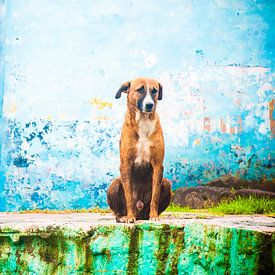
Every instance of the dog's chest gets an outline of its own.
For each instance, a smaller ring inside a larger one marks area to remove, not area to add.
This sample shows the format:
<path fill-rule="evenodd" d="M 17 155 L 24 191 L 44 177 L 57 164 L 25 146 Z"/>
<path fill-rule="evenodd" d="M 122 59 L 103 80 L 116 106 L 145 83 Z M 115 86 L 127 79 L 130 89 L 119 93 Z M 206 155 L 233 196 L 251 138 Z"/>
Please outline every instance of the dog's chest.
<path fill-rule="evenodd" d="M 155 128 L 155 121 L 150 120 L 145 118 L 141 118 L 138 122 L 138 134 L 139 138 L 137 143 L 136 146 L 137 151 L 136 152 L 136 156 L 135 163 L 138 164 L 146 163 L 150 161 L 150 156 L 151 156 L 150 152 L 150 148 L 152 144 L 149 138 L 150 135 L 154 132 Z"/>

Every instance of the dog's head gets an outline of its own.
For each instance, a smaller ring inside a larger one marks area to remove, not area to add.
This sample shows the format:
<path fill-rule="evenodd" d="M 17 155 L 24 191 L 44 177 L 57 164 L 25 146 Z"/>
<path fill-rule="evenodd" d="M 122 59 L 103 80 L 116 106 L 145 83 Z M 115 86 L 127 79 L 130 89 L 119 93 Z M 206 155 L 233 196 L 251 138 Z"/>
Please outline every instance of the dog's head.
<path fill-rule="evenodd" d="M 136 109 L 142 112 L 150 113 L 155 111 L 157 103 L 157 100 L 162 100 L 162 85 L 157 81 L 153 79 L 145 78 L 138 78 L 131 81 L 125 82 L 120 88 L 117 92 L 115 98 L 120 98 L 122 92 L 127 93 L 127 98 L 129 107 Z"/>

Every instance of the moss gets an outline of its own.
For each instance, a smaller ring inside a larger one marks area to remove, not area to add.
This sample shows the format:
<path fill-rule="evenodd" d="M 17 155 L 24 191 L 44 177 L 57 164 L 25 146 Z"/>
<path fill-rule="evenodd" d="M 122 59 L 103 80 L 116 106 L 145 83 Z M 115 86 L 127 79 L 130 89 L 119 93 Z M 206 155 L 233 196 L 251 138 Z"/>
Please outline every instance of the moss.
<path fill-rule="evenodd" d="M 223 237 L 224 242 L 224 246 L 221 252 L 222 254 L 223 252 L 224 260 L 224 268 L 226 272 L 230 270 L 230 251 L 229 251 L 231 240 L 233 235 L 232 234 L 232 230 L 228 229 L 224 229 L 223 234 L 221 234 L 220 238 L 222 238 Z M 221 228 L 220 230 L 222 230 Z M 224 234 L 224 237 L 223 236 Z"/>
<path fill-rule="evenodd" d="M 14 274 L 18 273 L 35 274 L 98 274 L 99 272 L 131 274 L 146 274 L 148 269 L 154 274 L 199 274 L 203 272 L 217 274 L 241 274 L 242 270 L 246 274 L 272 274 L 273 270 L 272 251 L 275 252 L 274 241 L 274 235 L 238 228 L 224 228 L 220 226 L 198 223 L 187 223 L 184 229 L 181 225 L 168 225 L 148 223 L 123 226 L 119 225 L 113 226 L 99 226 L 88 232 L 77 230 L 72 234 L 67 230 L 49 227 L 38 232 L 28 232 L 29 236 L 9 237 L 13 234 L 0 236 L 0 269 L 3 274 Z"/>
<path fill-rule="evenodd" d="M 171 236 L 170 226 L 166 224 L 164 224 L 160 230 L 158 232 L 159 236 L 158 240 L 159 248 L 158 246 L 158 251 L 156 256 L 157 260 L 157 274 L 165 274 L 166 265 L 168 258 L 169 254 L 169 250 L 168 250 L 170 242 Z"/>
<path fill-rule="evenodd" d="M 35 256 L 34 253 L 34 248 L 33 241 L 35 237 L 33 236 L 21 236 L 19 239 L 19 243 L 17 244 L 21 247 L 24 246 L 25 250 L 29 255 L 34 256 Z"/>
<path fill-rule="evenodd" d="M 170 269 L 170 274 L 178 274 L 178 265 L 179 257 L 181 253 L 184 249 L 184 232 L 182 228 L 172 228 L 171 231 L 171 242 L 172 242 L 174 247 L 173 252 L 171 260 Z"/>
<path fill-rule="evenodd" d="M 59 251 L 58 246 L 51 244 L 46 244 L 45 246 L 41 246 L 40 245 L 39 254 L 42 260 L 48 263 L 53 263 L 51 264 L 56 265 L 58 263 L 59 255 Z"/>
<path fill-rule="evenodd" d="M 38 252 L 42 261 L 43 261 L 50 266 L 51 266 L 50 270 L 53 272 L 60 268 L 60 269 L 65 266 L 65 256 L 67 252 L 67 245 L 66 240 L 62 233 L 60 231 L 59 234 L 53 235 L 52 233 L 48 238 L 44 239 L 40 237 L 39 238 L 38 242 L 39 248 Z"/>
<path fill-rule="evenodd" d="M 135 275 L 138 274 L 138 268 L 139 250 L 139 230 L 138 226 L 134 226 L 129 229 L 130 231 L 130 239 L 129 246 L 128 259 L 127 270 L 127 274 L 131 275 Z"/>
<path fill-rule="evenodd" d="M 100 235 L 104 237 L 106 237 L 110 235 L 111 234 L 113 233 L 116 228 L 116 226 L 101 226 L 97 228 L 96 233 L 97 236 Z"/>
<path fill-rule="evenodd" d="M 0 269 L 1 267 L 2 262 L 5 262 L 6 258 L 7 260 L 10 254 L 11 241 L 10 237 L 6 236 L 1 236 L 0 239 Z"/>
<path fill-rule="evenodd" d="M 24 274 L 25 272 L 25 274 L 31 272 L 30 267 L 29 269 L 29 265 L 27 261 L 23 259 L 21 259 L 21 255 L 22 255 L 20 250 L 17 250 L 16 253 L 16 259 L 17 257 L 16 262 L 16 271 L 20 273 L 20 274 Z"/>
<path fill-rule="evenodd" d="M 83 239 L 84 247 L 85 262 L 84 263 L 84 272 L 92 273 L 93 269 L 92 253 L 90 245 L 91 239 L 91 237 L 88 237 Z"/>
<path fill-rule="evenodd" d="M 16 270 L 22 274 L 23 272 L 28 273 L 31 271 L 29 265 L 28 260 L 27 262 L 24 258 L 24 255 L 25 253 L 33 257 L 34 255 L 35 257 L 34 252 L 33 237 L 29 236 L 20 236 L 18 243 L 16 245 L 16 261 L 17 267 L 16 265 Z"/>
<path fill-rule="evenodd" d="M 110 262 L 111 258 L 111 254 L 110 249 L 104 248 L 102 251 L 103 255 L 105 255 L 107 257 L 107 261 Z"/>
<path fill-rule="evenodd" d="M 266 234 L 259 234 L 258 232 L 259 243 L 258 250 L 259 248 L 258 260 L 256 264 L 257 274 L 271 274 L 275 271 L 275 267 L 273 262 L 272 253 L 272 235 Z"/>
<path fill-rule="evenodd" d="M 258 240 L 255 236 L 255 231 L 233 228 L 226 229 L 219 226 L 194 223 L 196 224 L 190 223 L 185 228 L 185 245 L 186 247 L 183 252 L 179 257 L 181 260 L 179 269 L 179 272 L 183 272 L 187 270 L 191 273 L 195 274 L 203 271 L 216 274 L 224 274 L 228 272 L 231 274 L 255 274 L 255 262 L 257 255 Z"/>
<path fill-rule="evenodd" d="M 82 234 L 78 236 L 77 236 L 72 240 L 75 245 L 76 252 L 75 257 L 76 257 L 75 261 L 76 267 L 77 272 L 91 273 L 93 270 L 93 257 L 91 248 L 91 244 L 92 238 L 94 234 L 94 230 L 89 230 L 86 234 Z"/>

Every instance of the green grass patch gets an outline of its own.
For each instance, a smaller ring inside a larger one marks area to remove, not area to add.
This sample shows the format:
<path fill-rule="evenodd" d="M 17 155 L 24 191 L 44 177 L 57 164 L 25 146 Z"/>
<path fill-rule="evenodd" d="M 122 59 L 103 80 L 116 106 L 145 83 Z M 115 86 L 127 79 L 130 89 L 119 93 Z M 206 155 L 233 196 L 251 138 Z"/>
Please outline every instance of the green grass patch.
<path fill-rule="evenodd" d="M 274 199 L 264 198 L 257 198 L 253 196 L 251 196 L 246 198 L 238 197 L 235 199 L 231 201 L 224 201 L 219 204 L 215 207 L 211 208 L 211 212 L 229 214 L 270 214 L 275 213 L 275 201 Z"/>
<path fill-rule="evenodd" d="M 172 204 L 165 210 L 168 212 L 177 212 L 196 213 L 223 214 L 233 214 L 237 215 L 246 214 L 262 214 L 275 215 L 275 200 L 268 198 L 259 198 L 252 196 L 246 198 L 238 197 L 233 200 L 229 201 L 222 201 L 216 206 L 204 209 L 192 209 L 188 207 L 182 207 Z"/>
<path fill-rule="evenodd" d="M 189 212 L 193 213 L 199 210 L 197 209 L 193 209 L 189 207 L 184 207 L 176 205 L 177 204 L 170 203 L 170 204 L 166 210 L 164 211 L 169 212 Z M 201 210 L 206 210 L 204 209 L 198 209 Z"/>
<path fill-rule="evenodd" d="M 246 198 L 238 197 L 233 200 L 229 201 L 223 201 L 216 206 L 208 208 L 202 209 L 194 209 L 187 207 L 182 207 L 171 203 L 165 212 L 171 212 L 175 213 L 180 212 L 200 214 L 222 215 L 227 214 L 233 214 L 237 215 L 246 214 L 265 214 L 271 216 L 275 215 L 275 200 L 266 198 L 259 198 L 252 196 Z M 42 210 L 38 209 L 21 211 L 19 213 L 23 214 L 32 213 L 57 214 L 82 213 L 113 213 L 109 208 L 104 209 L 96 207 L 89 209 L 78 209 L 56 210 L 47 210 L 49 209 Z"/>

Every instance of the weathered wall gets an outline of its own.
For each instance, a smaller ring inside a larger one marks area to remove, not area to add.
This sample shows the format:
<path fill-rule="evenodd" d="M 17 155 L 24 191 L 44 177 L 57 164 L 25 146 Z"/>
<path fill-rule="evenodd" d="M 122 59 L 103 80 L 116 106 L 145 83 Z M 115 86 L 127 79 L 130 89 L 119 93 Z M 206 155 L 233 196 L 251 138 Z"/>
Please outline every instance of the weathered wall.
<path fill-rule="evenodd" d="M 244 274 L 248 275 L 257 274 L 273 274 L 275 261 L 274 230 L 270 226 L 274 226 L 273 218 L 261 217 L 223 218 L 211 220 L 169 220 L 162 224 L 144 223 L 132 225 L 115 224 L 113 216 L 111 222 L 105 217 L 94 217 L 90 214 L 52 215 L 17 215 L 1 216 L 0 237 L 0 270 L 2 274 L 126 274 L 155 274 L 159 275 L 164 274 Z"/>
<path fill-rule="evenodd" d="M 159 104 L 159 112 L 164 130 L 166 146 L 165 175 L 173 181 L 174 187 L 200 184 L 228 173 L 251 179 L 270 179 L 274 174 L 274 148 L 275 123 L 274 107 L 275 1 L 227 0 L 205 1 L 152 1 L 93 1 L 77 0 L 63 1 L 1 0 L 1 58 L 1 69 L 4 73 L 1 79 L 1 99 L 4 99 L 1 129 L 1 153 L 0 190 L 1 196 L 0 210 L 15 210 L 35 208 L 77 208 L 106 205 L 106 189 L 112 178 L 118 175 L 119 162 L 118 153 L 119 134 L 125 108 L 125 99 L 114 101 L 114 94 L 122 82 L 138 76 L 148 76 L 158 78 L 164 87 L 164 98 Z"/>

